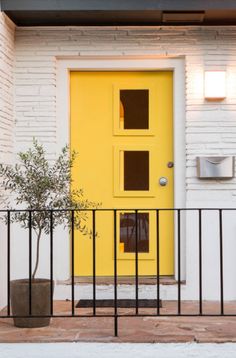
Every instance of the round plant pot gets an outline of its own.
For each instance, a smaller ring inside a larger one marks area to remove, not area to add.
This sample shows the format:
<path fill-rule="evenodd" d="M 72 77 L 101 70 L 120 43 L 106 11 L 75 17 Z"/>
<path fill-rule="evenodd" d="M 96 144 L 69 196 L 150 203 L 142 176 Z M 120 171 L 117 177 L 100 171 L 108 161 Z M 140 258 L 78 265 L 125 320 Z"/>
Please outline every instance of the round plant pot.
<path fill-rule="evenodd" d="M 31 279 L 31 312 L 32 316 L 50 316 L 51 289 L 51 281 L 47 279 Z M 29 279 L 22 279 L 18 280 L 13 280 L 10 284 L 11 298 L 12 316 L 29 316 L 30 310 L 29 303 L 30 287 L 29 283 Z M 14 325 L 17 327 L 27 328 L 44 327 L 49 325 L 51 318 L 49 317 L 44 317 L 34 318 L 29 317 L 25 318 L 18 318 L 14 318 Z M 53 289 L 54 287 L 54 281 L 53 283 Z"/>

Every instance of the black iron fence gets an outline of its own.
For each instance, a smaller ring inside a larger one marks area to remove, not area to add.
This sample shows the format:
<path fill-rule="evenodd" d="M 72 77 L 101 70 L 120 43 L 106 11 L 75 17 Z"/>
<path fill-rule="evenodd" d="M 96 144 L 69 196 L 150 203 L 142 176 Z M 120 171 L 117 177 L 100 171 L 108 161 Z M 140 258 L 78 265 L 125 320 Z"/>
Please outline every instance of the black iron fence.
<path fill-rule="evenodd" d="M 224 255 L 224 234 L 227 234 L 224 218 L 229 213 L 228 222 L 233 223 L 233 219 L 236 209 L 197 208 L 161 209 L 122 209 L 80 209 L 90 215 L 91 220 L 92 260 L 91 264 L 92 270 L 91 281 L 92 289 L 91 310 L 89 314 L 77 309 L 76 305 L 78 300 L 75 294 L 76 279 L 75 274 L 75 223 L 77 212 L 71 209 L 63 210 L 1 210 L 0 212 L 5 221 L 7 238 L 7 266 L 6 270 L 7 280 L 7 307 L 1 311 L 0 318 L 16 318 L 63 317 L 79 318 L 84 317 L 114 317 L 114 335 L 118 336 L 118 321 L 120 317 L 138 317 L 149 316 L 153 317 L 168 316 L 236 316 L 236 311 L 225 310 L 226 300 L 224 294 L 224 259 L 228 260 Z M 35 212 L 44 212 L 49 223 L 48 230 L 50 257 L 50 271 L 49 275 L 50 283 L 50 309 L 47 315 L 34 315 L 32 308 L 33 301 L 32 290 L 33 283 L 32 272 L 32 265 L 33 257 L 32 252 L 33 220 Z M 54 311 L 53 297 L 54 283 L 54 249 L 55 245 L 54 234 L 54 216 L 64 212 L 69 213 L 71 232 L 70 236 L 71 248 L 71 299 L 69 312 L 62 314 Z M 17 213 L 25 213 L 27 217 L 23 218 L 28 222 L 26 230 L 28 237 L 28 298 L 28 315 L 13 315 L 11 307 L 11 292 L 12 266 L 11 259 L 12 217 Z M 97 230 L 96 223 L 98 211 L 100 215 L 105 212 L 110 212 L 112 216 L 113 238 L 113 274 L 110 278 L 113 282 L 112 286 L 113 292 L 112 309 L 99 311 L 97 296 L 97 285 L 98 277 L 96 268 L 97 262 Z M 140 258 L 140 237 L 139 233 L 141 222 L 146 218 L 138 216 L 145 211 L 147 213 L 154 213 L 156 226 L 155 235 L 156 247 L 155 258 L 156 272 L 152 277 L 155 290 L 155 297 L 152 297 L 152 303 L 156 302 L 155 307 L 145 310 L 139 296 L 140 277 L 142 276 L 139 271 Z M 133 225 L 131 235 L 134 241 L 133 250 L 135 271 L 133 276 L 135 293 L 134 310 L 119 310 L 119 304 L 118 293 L 120 276 L 118 270 L 118 249 L 120 240 L 118 226 L 120 226 L 120 218 L 117 214 L 126 211 L 125 223 L 133 219 Z M 161 296 L 162 279 L 160 269 L 160 218 L 163 212 L 171 212 L 174 225 L 175 249 L 175 273 L 173 279 L 173 283 L 176 290 L 176 298 L 172 300 L 176 306 L 176 310 L 165 310 L 165 302 Z M 205 256 L 203 243 L 207 234 L 203 231 L 210 226 L 217 227 L 217 236 L 214 240 L 217 250 L 219 289 L 219 311 L 204 311 L 205 300 L 203 284 L 204 277 L 203 260 Z M 186 310 L 184 304 L 185 300 L 181 297 L 184 284 L 183 264 L 186 258 L 186 250 L 182 250 L 185 245 L 184 235 L 187 241 L 189 235 L 186 231 L 187 225 L 193 226 L 188 221 L 188 215 L 194 215 L 194 243 L 198 249 L 195 254 L 197 275 L 195 285 L 194 309 Z M 214 213 L 214 221 L 207 222 L 205 214 Z M 233 229 L 229 229 L 231 236 Z M 233 293 L 231 299 L 233 303 Z"/>

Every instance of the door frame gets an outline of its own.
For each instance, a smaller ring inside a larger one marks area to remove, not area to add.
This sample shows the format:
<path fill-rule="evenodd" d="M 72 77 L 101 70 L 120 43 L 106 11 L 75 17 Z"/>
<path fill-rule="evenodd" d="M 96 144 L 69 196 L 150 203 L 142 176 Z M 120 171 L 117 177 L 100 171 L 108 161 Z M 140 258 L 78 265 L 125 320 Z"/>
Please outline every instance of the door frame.
<path fill-rule="evenodd" d="M 184 208 L 186 205 L 186 162 L 185 113 L 185 61 L 184 57 L 175 58 L 161 58 L 157 56 L 148 57 L 116 56 L 62 57 L 56 57 L 57 69 L 57 92 L 56 96 L 57 122 L 57 132 L 56 139 L 58 154 L 62 147 L 70 143 L 70 71 L 155 71 L 164 71 L 169 70 L 173 71 L 173 132 L 174 164 L 174 208 Z M 181 240 L 181 279 L 185 279 L 186 273 L 186 259 L 185 254 L 186 250 L 185 229 L 184 217 L 182 221 Z M 176 249 L 178 240 L 177 226 L 174 222 L 175 227 L 174 230 L 175 233 L 174 238 L 175 278 L 178 274 L 177 255 L 178 253 Z M 70 259 L 68 254 L 68 262 L 64 262 L 64 269 L 70 278 Z M 70 248 L 69 240 L 67 240 L 68 250 L 69 254 Z M 65 249 L 65 243 L 62 248 Z"/>

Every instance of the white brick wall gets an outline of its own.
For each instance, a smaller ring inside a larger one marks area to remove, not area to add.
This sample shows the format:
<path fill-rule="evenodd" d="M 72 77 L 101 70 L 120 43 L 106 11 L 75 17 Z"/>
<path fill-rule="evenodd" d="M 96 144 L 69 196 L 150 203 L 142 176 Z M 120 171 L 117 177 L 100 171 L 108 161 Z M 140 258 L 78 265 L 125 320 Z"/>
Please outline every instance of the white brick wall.
<path fill-rule="evenodd" d="M 13 93 L 14 61 L 14 35 L 15 27 L 11 21 L 0 11 L 0 163 L 10 164 L 13 159 L 14 141 L 14 117 L 13 113 L 14 107 Z M 6 275 L 7 265 L 7 244 L 5 239 L 6 237 L 6 228 L 2 221 L 0 221 L 0 308 L 6 303 L 7 283 Z M 0 203 L 1 201 L 2 193 L 0 190 Z"/>
<path fill-rule="evenodd" d="M 14 72 L 13 74 L 14 64 L 14 38 L 15 26 L 4 14 L 0 12 L 0 161 L 5 163 L 9 163 L 12 159 L 13 147 L 14 125 L 14 121 L 13 110 L 14 106 L 13 99 L 13 80 Z"/>
<path fill-rule="evenodd" d="M 16 28 L 14 54 L 14 27 L 8 19 L 0 13 L 0 159 L 10 163 L 15 139 L 15 152 L 30 145 L 33 136 L 39 138 L 47 147 L 51 156 L 57 151 L 56 87 L 57 73 L 57 56 L 124 55 L 141 55 L 182 56 L 185 61 L 186 75 L 186 169 L 187 205 L 196 207 L 205 206 L 227 207 L 236 205 L 236 179 L 221 182 L 199 181 L 196 177 L 196 163 L 195 159 L 197 155 L 216 155 L 223 154 L 236 155 L 236 27 L 208 27 L 130 28 L 102 28 L 66 27 L 52 28 Z M 216 220 L 208 213 L 208 219 L 204 221 L 204 249 L 208 256 L 203 256 L 204 274 L 204 298 L 218 299 L 219 268 L 217 236 L 217 225 L 208 225 Z M 198 297 L 197 287 L 198 233 L 198 223 L 196 213 L 189 213 L 186 222 L 186 246 L 183 238 L 182 246 L 184 250 L 182 256 L 185 260 L 187 285 L 183 289 L 183 297 L 190 299 Z M 227 224 L 224 230 L 225 242 L 224 250 L 225 256 L 225 280 L 226 284 L 225 299 L 235 299 L 236 291 L 231 278 L 235 276 L 235 223 L 234 212 L 227 215 Z M 227 73 L 227 98 L 220 103 L 205 102 L 203 95 L 203 74 L 205 69 L 225 69 Z M 24 262 L 27 262 L 27 251 L 24 245 L 25 233 L 15 228 L 12 232 L 11 259 L 14 263 L 11 272 L 11 279 L 26 276 Z M 68 237 L 64 233 L 60 234 L 56 254 L 55 278 L 69 278 L 69 255 L 64 254 L 69 251 Z M 6 303 L 6 266 L 7 251 L 6 244 L 6 230 L 0 226 L 0 307 Z M 47 241 L 44 241 L 42 248 L 43 252 L 40 275 L 44 276 L 48 266 Z M 66 297 L 62 287 L 56 286 L 56 296 L 62 299 Z M 176 297 L 175 288 L 167 288 L 166 297 Z M 213 286 L 213 282 L 217 284 L 217 289 Z M 161 296 L 165 300 L 165 293 Z M 14 97 L 12 92 L 14 86 Z"/>
<path fill-rule="evenodd" d="M 210 206 L 217 202 L 224 206 L 231 205 L 236 196 L 236 179 L 221 182 L 199 181 L 196 177 L 196 165 L 195 156 L 200 155 L 236 155 L 236 27 L 148 27 L 144 28 L 132 27 L 123 28 L 117 27 L 104 28 L 66 27 L 58 28 L 17 28 L 16 35 L 15 106 L 17 123 L 16 128 L 16 140 L 19 148 L 32 141 L 32 136 L 37 137 L 55 152 L 57 127 L 56 120 L 56 56 L 119 55 L 152 55 L 185 56 L 186 70 L 186 144 L 187 163 L 186 182 L 189 205 L 193 205 L 195 201 L 201 201 Z M 205 69 L 222 69 L 227 71 L 227 99 L 219 103 L 205 102 L 203 95 L 203 74 Z"/>

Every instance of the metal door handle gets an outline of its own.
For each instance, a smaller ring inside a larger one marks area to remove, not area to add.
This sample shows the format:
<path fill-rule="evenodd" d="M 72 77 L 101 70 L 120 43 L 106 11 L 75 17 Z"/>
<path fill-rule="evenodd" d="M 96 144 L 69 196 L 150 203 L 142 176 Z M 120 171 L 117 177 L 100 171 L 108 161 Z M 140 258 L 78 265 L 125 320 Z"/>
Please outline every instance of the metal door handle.
<path fill-rule="evenodd" d="M 160 177 L 159 182 L 160 185 L 162 186 L 166 186 L 168 183 L 168 181 L 166 177 Z"/>

